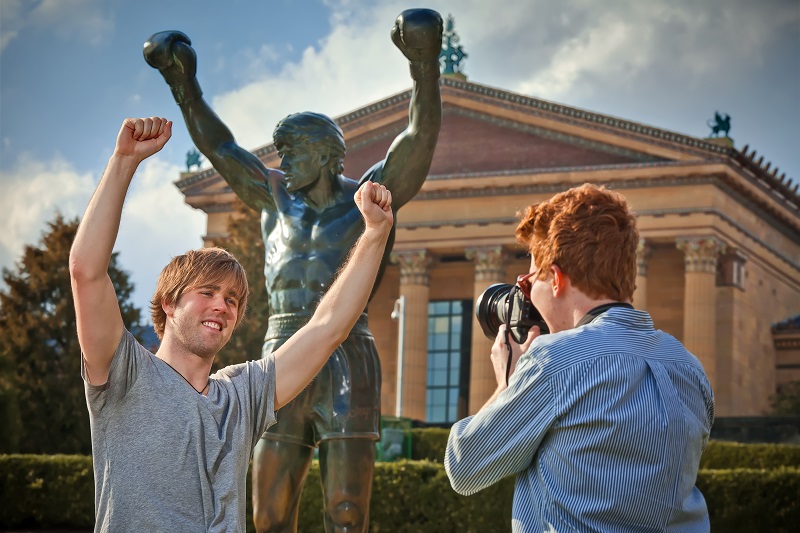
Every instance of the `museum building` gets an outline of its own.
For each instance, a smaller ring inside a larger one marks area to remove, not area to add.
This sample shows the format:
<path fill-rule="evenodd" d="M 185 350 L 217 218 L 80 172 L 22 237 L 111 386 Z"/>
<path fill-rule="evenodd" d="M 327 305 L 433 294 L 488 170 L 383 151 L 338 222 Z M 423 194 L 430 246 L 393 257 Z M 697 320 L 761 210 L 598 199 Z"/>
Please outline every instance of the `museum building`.
<path fill-rule="evenodd" d="M 730 138 L 696 138 L 471 82 L 457 74 L 440 78 L 443 112 L 442 126 L 430 172 L 419 194 L 399 211 L 392 259 L 369 306 L 369 322 L 382 360 L 382 412 L 430 423 L 448 423 L 477 411 L 496 388 L 489 357 L 491 343 L 474 318 L 475 301 L 491 284 L 512 282 L 529 268 L 529 259 L 514 238 L 517 211 L 571 187 L 588 182 L 603 185 L 624 195 L 638 218 L 640 241 L 634 307 L 649 311 L 656 327 L 677 337 L 704 364 L 715 394 L 717 416 L 755 416 L 768 413 L 770 398 L 781 384 L 800 379 L 800 199 L 797 186 L 748 148 L 735 149 Z M 407 127 L 410 89 L 335 118 L 346 139 L 345 175 L 355 180 L 385 155 L 393 139 Z M 176 184 L 188 205 L 207 213 L 206 244 L 226 234 L 229 218 L 236 213 L 238 198 L 214 169 L 182 174 Z M 273 143 L 253 151 L 267 167 L 278 168 L 280 163 Z M 402 330 L 392 314 L 402 296 Z"/>

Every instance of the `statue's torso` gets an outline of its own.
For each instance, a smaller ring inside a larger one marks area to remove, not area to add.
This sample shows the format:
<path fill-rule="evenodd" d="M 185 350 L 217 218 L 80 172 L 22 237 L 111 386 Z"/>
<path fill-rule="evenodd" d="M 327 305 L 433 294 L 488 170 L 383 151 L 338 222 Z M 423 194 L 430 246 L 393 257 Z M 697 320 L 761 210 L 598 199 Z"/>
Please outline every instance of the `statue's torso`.
<path fill-rule="evenodd" d="M 298 314 L 311 314 L 323 294 L 328 290 L 336 273 L 364 228 L 362 216 L 351 196 L 345 195 L 332 205 L 319 212 L 297 199 L 284 197 L 278 210 L 263 210 L 262 215 L 262 231 L 266 249 L 265 266 L 266 287 L 269 295 L 271 314 L 293 313 Z"/>

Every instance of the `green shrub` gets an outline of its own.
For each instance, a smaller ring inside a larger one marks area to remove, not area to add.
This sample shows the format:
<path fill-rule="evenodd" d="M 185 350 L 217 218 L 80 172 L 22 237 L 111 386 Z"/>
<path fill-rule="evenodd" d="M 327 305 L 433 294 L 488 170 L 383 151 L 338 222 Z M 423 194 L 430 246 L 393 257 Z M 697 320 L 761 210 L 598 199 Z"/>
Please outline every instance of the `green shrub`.
<path fill-rule="evenodd" d="M 15 527 L 90 527 L 94 522 L 94 491 L 92 462 L 90 456 L 70 455 L 0 455 L 0 529 Z"/>
<path fill-rule="evenodd" d="M 783 466 L 800 467 L 800 446 L 789 444 L 744 444 L 722 441 L 710 441 L 701 459 L 700 468 L 705 469 L 766 468 L 775 468 Z M 440 428 L 414 428 L 412 432 L 412 460 L 427 460 L 442 463 L 445 452 L 449 430 Z"/>
<path fill-rule="evenodd" d="M 451 489 L 442 465 L 431 461 L 405 461 L 377 463 L 375 467 L 370 517 L 370 531 L 377 533 L 396 532 L 509 532 L 514 480 L 511 476 L 473 496 L 460 496 Z M 92 528 L 94 518 L 94 502 L 91 457 L 65 456 L 0 455 L 0 529 Z M 696 484 L 708 502 L 713 532 L 790 531 L 789 525 L 800 523 L 800 469 L 793 467 L 780 467 L 771 469 L 700 470 Z M 323 531 L 322 500 L 318 462 L 312 464 L 305 484 L 299 514 L 299 531 Z M 254 532 L 248 482 L 247 527 Z"/>
<path fill-rule="evenodd" d="M 514 479 L 508 478 L 476 495 L 468 497 L 460 496 L 451 489 L 445 472 L 441 465 L 430 461 L 402 461 L 375 464 L 370 509 L 370 533 L 437 533 L 449 531 L 471 533 L 479 533 L 495 531 L 509 531 Z M 314 461 L 308 473 L 301 498 L 298 521 L 298 531 L 323 531 L 323 502 L 318 461 Z M 255 533 L 252 518 L 252 506 L 248 489 L 247 520 L 247 533 Z"/>
<path fill-rule="evenodd" d="M 412 445 L 411 458 L 414 460 L 427 460 L 439 463 L 443 463 L 449 433 L 449 429 L 437 428 L 416 428 L 412 430 Z"/>
<path fill-rule="evenodd" d="M 710 441 L 701 459 L 700 468 L 721 470 L 726 469 L 749 468 L 756 469 L 770 469 L 784 466 L 791 467 L 800 467 L 800 446 L 787 444 L 743 444 L 721 441 Z"/>
<path fill-rule="evenodd" d="M 452 490 L 442 465 L 428 461 L 402 461 L 394 463 L 376 464 L 371 508 L 370 531 L 377 533 L 397 532 L 402 533 L 436 533 L 450 531 L 461 532 L 509 531 L 511 527 L 510 519 L 514 480 L 510 477 L 476 495 L 468 497 L 460 496 Z"/>
<path fill-rule="evenodd" d="M 800 522 L 800 469 L 783 467 L 772 470 L 741 469 L 729 470 L 701 470 L 698 475 L 697 486 L 704 496 L 710 512 L 712 532 L 739 532 L 746 533 L 758 531 L 781 532 L 796 531 L 796 527 Z"/>

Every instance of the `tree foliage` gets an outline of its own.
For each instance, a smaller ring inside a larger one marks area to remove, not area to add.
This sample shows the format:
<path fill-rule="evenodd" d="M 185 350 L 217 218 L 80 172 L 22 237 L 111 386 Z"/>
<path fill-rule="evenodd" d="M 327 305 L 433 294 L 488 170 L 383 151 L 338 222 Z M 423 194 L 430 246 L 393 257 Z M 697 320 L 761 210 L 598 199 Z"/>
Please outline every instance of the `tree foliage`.
<path fill-rule="evenodd" d="M 219 352 L 215 360 L 214 369 L 241 362 L 260 358 L 269 315 L 268 298 L 266 290 L 264 270 L 265 248 L 261 231 L 259 213 L 240 203 L 228 227 L 229 233 L 227 237 L 216 239 L 213 245 L 226 249 L 236 257 L 246 270 L 250 292 L 245 318 L 233 335 L 230 342 Z"/>
<path fill-rule="evenodd" d="M 76 331 L 76 321 L 68 268 L 69 252 L 78 227 L 78 218 L 66 221 L 59 214 L 48 226 L 38 246 L 27 245 L 14 270 L 2 269 L 6 288 L 0 291 L 0 398 L 4 405 L 0 412 L 3 429 L 12 428 L 17 432 L 0 439 L 0 451 L 28 453 L 91 453 L 90 432 L 83 383 L 80 374 L 80 351 Z M 133 287 L 126 273 L 119 269 L 115 253 L 109 266 L 109 274 L 117 294 L 125 326 L 130 329 L 139 322 L 141 312 L 130 303 Z"/>
<path fill-rule="evenodd" d="M 772 414 L 779 415 L 800 415 L 800 380 L 786 383 L 779 387 L 778 392 L 771 398 Z"/>

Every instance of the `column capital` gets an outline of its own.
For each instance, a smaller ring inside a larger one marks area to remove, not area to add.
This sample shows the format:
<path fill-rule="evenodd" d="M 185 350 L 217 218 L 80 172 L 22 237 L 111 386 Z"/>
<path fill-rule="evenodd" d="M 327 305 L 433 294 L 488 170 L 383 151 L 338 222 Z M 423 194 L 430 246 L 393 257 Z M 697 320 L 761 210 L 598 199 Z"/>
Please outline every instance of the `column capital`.
<path fill-rule="evenodd" d="M 648 265 L 652 250 L 647 240 L 643 238 L 640 238 L 638 243 L 636 252 L 637 260 L 637 276 L 647 277 L 647 273 Z"/>
<path fill-rule="evenodd" d="M 400 284 L 403 285 L 411 284 L 428 286 L 429 282 L 429 268 L 432 262 L 431 256 L 424 250 L 419 250 L 392 252 L 390 258 L 392 263 L 400 265 Z"/>
<path fill-rule="evenodd" d="M 493 281 L 502 280 L 505 274 L 504 265 L 507 257 L 501 246 L 487 246 L 483 247 L 478 247 L 468 248 L 465 250 L 467 259 L 473 261 L 475 270 L 475 281 Z"/>
<path fill-rule="evenodd" d="M 726 248 L 726 244 L 715 237 L 703 237 L 681 238 L 676 239 L 676 247 L 685 253 L 685 266 L 686 272 L 695 272 L 716 273 L 719 255 L 724 252 Z"/>

